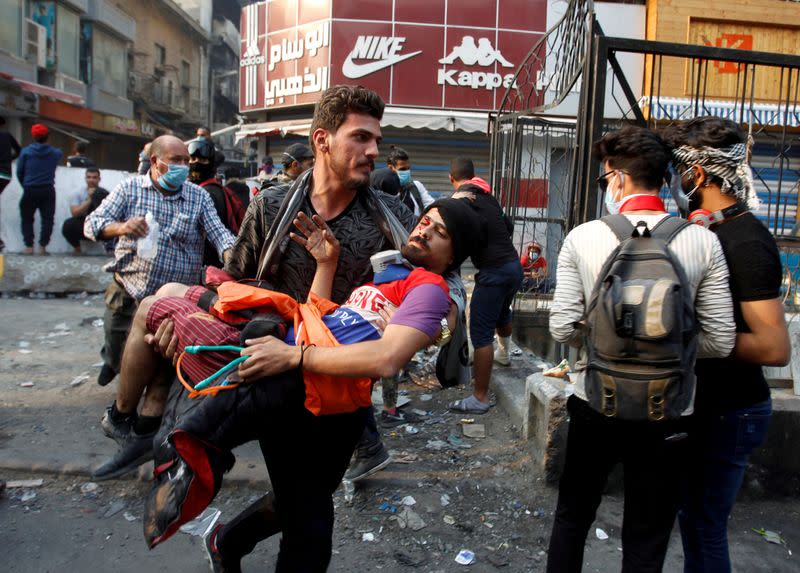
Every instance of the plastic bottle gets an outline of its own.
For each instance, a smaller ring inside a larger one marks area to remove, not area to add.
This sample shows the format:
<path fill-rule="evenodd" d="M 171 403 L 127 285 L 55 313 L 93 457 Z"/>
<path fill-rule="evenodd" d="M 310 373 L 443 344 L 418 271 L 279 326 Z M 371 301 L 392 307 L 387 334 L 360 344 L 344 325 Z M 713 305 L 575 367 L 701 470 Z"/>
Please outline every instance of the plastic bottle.
<path fill-rule="evenodd" d="M 156 255 L 158 250 L 159 230 L 159 225 L 150 211 L 145 214 L 145 220 L 148 226 L 148 234 L 138 239 L 137 244 L 137 253 L 140 258 L 148 260 L 152 260 Z"/>

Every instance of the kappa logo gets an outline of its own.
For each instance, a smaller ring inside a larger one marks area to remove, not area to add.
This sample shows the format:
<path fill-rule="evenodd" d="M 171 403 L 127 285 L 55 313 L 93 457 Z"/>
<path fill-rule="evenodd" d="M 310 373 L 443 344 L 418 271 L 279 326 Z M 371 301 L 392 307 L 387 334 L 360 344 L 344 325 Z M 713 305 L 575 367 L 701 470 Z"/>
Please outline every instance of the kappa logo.
<path fill-rule="evenodd" d="M 366 76 L 418 55 L 423 52 L 421 50 L 404 54 L 401 54 L 406 37 L 358 36 L 354 47 L 343 63 L 342 72 L 347 78 L 356 79 Z M 355 63 L 354 60 L 372 60 L 365 63 Z"/>
<path fill-rule="evenodd" d="M 500 51 L 495 49 L 488 38 L 479 38 L 477 46 L 474 37 L 470 36 L 463 36 L 461 44 L 453 48 L 450 54 L 438 61 L 442 64 L 453 64 L 456 60 L 460 60 L 465 65 L 471 66 L 476 64 L 482 66 L 490 66 L 497 62 L 504 67 L 514 67 L 513 64 L 504 58 Z"/>

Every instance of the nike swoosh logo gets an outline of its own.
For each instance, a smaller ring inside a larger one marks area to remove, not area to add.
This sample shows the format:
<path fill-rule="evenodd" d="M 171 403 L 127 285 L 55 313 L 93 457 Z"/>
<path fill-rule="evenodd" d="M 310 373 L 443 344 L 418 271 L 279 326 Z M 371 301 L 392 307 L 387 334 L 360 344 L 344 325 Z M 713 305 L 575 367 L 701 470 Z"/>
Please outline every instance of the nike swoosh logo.
<path fill-rule="evenodd" d="M 347 56 L 342 66 L 342 73 L 347 77 L 351 79 L 357 79 L 373 73 L 401 62 L 422 53 L 422 50 L 410 53 L 397 55 L 386 59 L 363 64 L 355 64 L 352 60 L 352 53 Z"/>

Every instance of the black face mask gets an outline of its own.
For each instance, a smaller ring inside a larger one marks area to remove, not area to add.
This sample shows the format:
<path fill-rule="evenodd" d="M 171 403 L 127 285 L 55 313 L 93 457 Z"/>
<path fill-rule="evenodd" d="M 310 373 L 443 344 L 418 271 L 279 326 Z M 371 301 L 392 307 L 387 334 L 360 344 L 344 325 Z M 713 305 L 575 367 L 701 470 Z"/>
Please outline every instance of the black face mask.
<path fill-rule="evenodd" d="M 190 171 L 188 179 L 193 183 L 198 184 L 214 177 L 215 173 L 215 169 L 211 163 L 204 164 L 204 163 L 197 162 L 190 165 Z"/>

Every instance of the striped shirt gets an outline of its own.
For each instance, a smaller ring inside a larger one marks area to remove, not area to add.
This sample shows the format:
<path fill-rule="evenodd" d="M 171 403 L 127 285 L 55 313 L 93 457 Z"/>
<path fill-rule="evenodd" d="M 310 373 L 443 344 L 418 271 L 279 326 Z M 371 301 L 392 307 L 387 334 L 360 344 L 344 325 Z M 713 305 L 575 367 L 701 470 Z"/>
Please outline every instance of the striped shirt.
<path fill-rule="evenodd" d="M 179 192 L 167 195 L 160 192 L 154 185 L 149 174 L 132 177 L 119 183 L 107 198 L 85 220 L 84 235 L 95 242 L 104 228 L 112 223 L 126 221 L 133 217 L 144 217 L 149 210 L 159 225 L 158 251 L 153 260 L 145 260 L 137 256 L 137 239 L 129 236 L 120 236 L 115 251 L 115 260 L 105 267 L 107 271 L 116 273 L 128 293 L 138 301 L 155 293 L 159 287 L 169 282 L 177 282 L 188 285 L 199 284 L 201 279 L 204 241 L 207 236 L 220 256 L 234 245 L 235 238 L 220 221 L 210 196 L 203 188 L 186 181 Z"/>
<path fill-rule="evenodd" d="M 694 300 L 699 331 L 698 344 L 698 357 L 725 357 L 732 351 L 735 341 L 735 328 L 729 283 L 728 269 L 720 243 L 715 234 L 697 225 L 692 225 L 681 230 L 669 245 L 669 249 L 683 267 L 689 284 L 690 294 Z M 575 327 L 576 323 L 582 320 L 599 274 L 608 257 L 619 243 L 613 231 L 602 221 L 596 220 L 576 227 L 566 237 L 558 258 L 557 279 L 549 320 L 550 333 L 558 342 L 570 342 L 579 334 Z M 634 224 L 639 221 L 645 221 L 651 230 L 666 214 L 646 215 L 625 212 L 626 217 Z M 577 368 L 575 395 L 586 400 L 582 370 L 585 366 L 585 354 L 583 350 Z M 692 413 L 692 405 L 685 413 Z"/>

